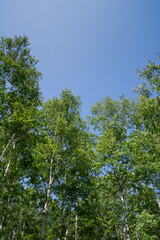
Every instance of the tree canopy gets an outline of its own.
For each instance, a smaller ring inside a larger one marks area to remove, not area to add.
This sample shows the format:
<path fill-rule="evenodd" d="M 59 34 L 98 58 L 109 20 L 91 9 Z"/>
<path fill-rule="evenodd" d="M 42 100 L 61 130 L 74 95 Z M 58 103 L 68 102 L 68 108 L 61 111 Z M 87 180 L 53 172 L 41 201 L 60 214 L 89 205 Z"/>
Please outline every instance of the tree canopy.
<path fill-rule="evenodd" d="M 51 239 L 60 240 L 137 240 L 160 240 L 160 128 L 160 65 L 150 61 L 147 66 L 138 71 L 141 83 L 135 90 L 135 98 L 128 98 L 123 95 L 115 100 L 107 96 L 96 103 L 92 108 L 87 120 L 82 119 L 80 112 L 81 100 L 79 96 L 75 96 L 71 90 L 64 89 L 59 98 L 55 97 L 43 103 L 39 82 L 41 74 L 36 68 L 37 61 L 31 54 L 30 45 L 27 37 L 1 38 L 0 45 L 0 239 L 31 240 Z"/>

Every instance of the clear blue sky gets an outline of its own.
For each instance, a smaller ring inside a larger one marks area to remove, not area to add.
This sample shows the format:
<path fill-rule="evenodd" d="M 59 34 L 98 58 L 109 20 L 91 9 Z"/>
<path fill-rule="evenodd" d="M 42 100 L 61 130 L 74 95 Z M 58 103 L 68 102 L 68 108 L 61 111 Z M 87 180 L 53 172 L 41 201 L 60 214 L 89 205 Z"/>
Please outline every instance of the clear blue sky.
<path fill-rule="evenodd" d="M 139 84 L 138 77 L 136 74 L 136 69 L 146 65 L 149 60 L 158 61 L 158 55 L 160 52 L 160 0 L 0 0 L 0 35 L 4 37 L 12 37 L 15 35 L 27 35 L 32 48 L 32 54 L 39 60 L 38 69 L 44 75 L 40 85 L 45 100 L 59 95 L 64 88 L 72 89 L 73 93 L 82 97 L 82 115 L 88 114 L 91 107 L 94 103 L 105 96 L 109 95 L 115 99 L 123 93 L 128 96 L 132 96 L 132 88 Z"/>

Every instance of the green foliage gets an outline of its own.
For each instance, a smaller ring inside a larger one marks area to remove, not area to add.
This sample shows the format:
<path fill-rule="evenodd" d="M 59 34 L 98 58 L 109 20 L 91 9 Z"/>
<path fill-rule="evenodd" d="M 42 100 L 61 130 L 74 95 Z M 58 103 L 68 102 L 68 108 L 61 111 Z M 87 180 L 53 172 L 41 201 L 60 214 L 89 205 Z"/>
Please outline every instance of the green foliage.
<path fill-rule="evenodd" d="M 92 107 L 88 125 L 80 116 L 81 99 L 69 90 L 63 90 L 59 98 L 53 98 L 42 104 L 41 93 L 39 87 L 39 82 L 41 75 L 36 68 L 37 60 L 31 56 L 28 39 L 24 37 L 2 38 L 0 42 L 0 181 L 0 239 L 21 239 L 28 240 L 33 239 L 38 240 L 42 239 L 77 240 L 87 239 L 96 240 L 115 240 L 124 239 L 147 240 L 151 239 L 155 240 L 160 238 L 160 219 L 159 215 L 160 203 L 160 184 L 159 180 L 160 170 L 160 123 L 159 119 L 160 107 L 160 66 L 152 62 L 138 72 L 142 83 L 136 90 L 138 97 L 133 100 L 122 96 L 115 100 L 110 97 L 106 97 L 98 102 Z M 92 132 L 88 129 L 92 124 Z"/>

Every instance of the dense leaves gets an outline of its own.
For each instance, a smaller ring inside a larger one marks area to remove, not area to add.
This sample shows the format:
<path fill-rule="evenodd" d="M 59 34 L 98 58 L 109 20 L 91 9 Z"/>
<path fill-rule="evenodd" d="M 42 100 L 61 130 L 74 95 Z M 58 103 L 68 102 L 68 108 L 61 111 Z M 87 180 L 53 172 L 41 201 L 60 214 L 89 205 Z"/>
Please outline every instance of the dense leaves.
<path fill-rule="evenodd" d="M 28 39 L 24 37 L 2 38 L 0 44 L 0 240 L 12 239 L 37 240 L 43 239 L 68 240 L 121 240 L 141 240 L 160 239 L 160 179 L 160 100 L 160 65 L 151 62 L 138 73 L 142 82 L 135 90 L 137 98 L 131 99 L 122 96 L 115 100 L 108 96 L 96 103 L 91 109 L 91 113 L 87 122 L 81 118 L 80 113 L 81 102 L 80 97 L 73 95 L 70 90 L 64 89 L 59 98 L 55 97 L 43 103 L 39 86 L 41 75 L 36 68 L 37 61 L 31 56 Z"/>

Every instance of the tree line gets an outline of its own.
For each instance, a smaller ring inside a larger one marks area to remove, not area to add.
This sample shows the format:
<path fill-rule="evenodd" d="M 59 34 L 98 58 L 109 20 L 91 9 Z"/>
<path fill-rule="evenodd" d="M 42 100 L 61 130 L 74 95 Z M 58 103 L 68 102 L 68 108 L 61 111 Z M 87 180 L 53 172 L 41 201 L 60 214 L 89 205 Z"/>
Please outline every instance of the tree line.
<path fill-rule="evenodd" d="M 135 98 L 127 98 L 123 95 L 116 100 L 108 96 L 97 102 L 92 108 L 87 120 L 82 119 L 80 114 L 81 102 L 80 96 L 76 96 L 68 89 L 63 90 L 59 98 L 55 97 L 45 102 L 43 100 L 39 85 L 41 74 L 37 69 L 36 65 L 38 61 L 31 55 L 30 45 L 27 37 L 1 38 L 0 45 L 0 240 L 42 240 L 123 240 L 160 240 L 160 123 L 160 65 L 151 62 L 138 72 L 141 83 L 135 90 Z"/>

